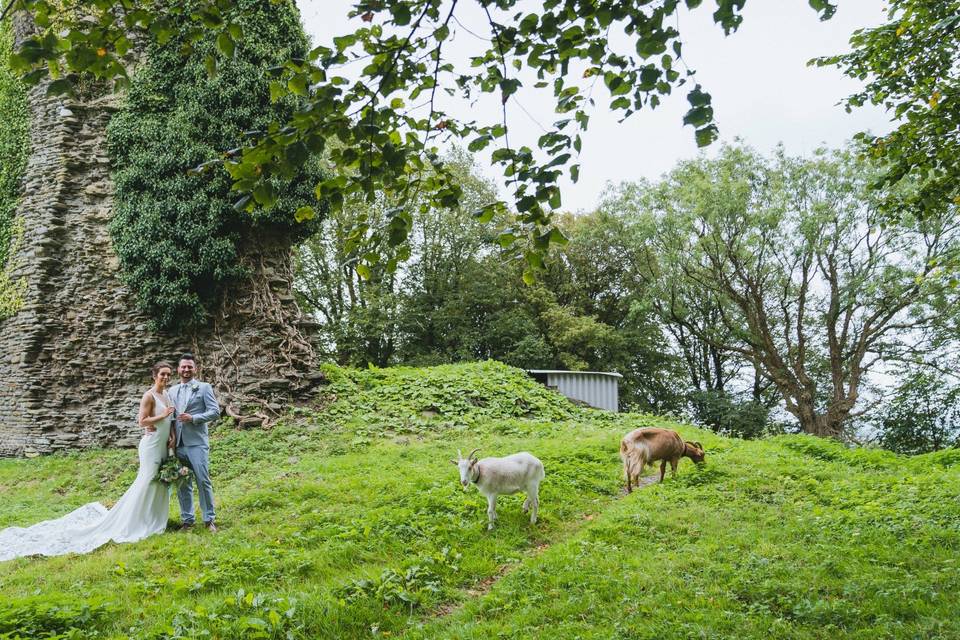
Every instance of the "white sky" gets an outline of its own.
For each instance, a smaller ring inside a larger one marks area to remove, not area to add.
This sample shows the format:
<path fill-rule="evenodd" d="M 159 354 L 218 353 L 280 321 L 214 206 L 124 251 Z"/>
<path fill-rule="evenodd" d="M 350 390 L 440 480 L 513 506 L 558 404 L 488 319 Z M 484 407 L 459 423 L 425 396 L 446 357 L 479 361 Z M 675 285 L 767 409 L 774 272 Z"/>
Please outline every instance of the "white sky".
<path fill-rule="evenodd" d="M 805 0 L 766 0 L 746 3 L 743 26 L 728 38 L 712 21 L 713 2 L 706 2 L 696 12 L 683 12 L 679 18 L 685 64 L 697 71 L 696 81 L 712 94 L 716 120 L 724 142 L 738 138 L 766 153 L 782 142 L 791 154 L 804 154 L 821 145 L 839 146 L 861 129 L 883 133 L 891 128 L 885 113 L 875 108 L 861 108 L 848 115 L 837 103 L 860 86 L 834 69 L 807 68 L 806 62 L 813 57 L 847 51 L 849 35 L 857 28 L 883 23 L 885 4 L 880 0 L 844 0 L 832 20 L 821 22 Z M 606 182 L 659 177 L 679 160 L 693 157 L 699 152 L 693 140 L 693 128 L 682 126 L 682 118 L 688 107 L 684 86 L 654 111 L 644 110 L 622 123 L 606 113 L 606 92 L 597 90 L 597 106 L 584 139 L 579 183 L 561 182 L 564 210 L 592 209 Z M 541 131 L 536 122 L 548 124 L 553 121 L 551 93 L 526 90 L 508 104 L 511 145 L 526 144 L 533 147 Z M 351 3 L 347 0 L 297 0 L 307 29 L 315 44 L 330 44 L 332 36 L 348 33 L 357 27 L 346 19 Z M 464 31 L 463 27 L 480 34 L 488 32 L 484 21 L 471 13 L 471 3 L 464 3 L 465 9 L 456 14 L 463 26 L 453 25 L 452 54 L 463 53 L 477 46 L 477 40 Z M 453 115 L 462 115 L 463 105 L 449 108 Z M 496 169 L 489 169 L 488 176 L 497 180 Z M 474 111 L 483 111 L 483 104 L 474 106 Z"/>

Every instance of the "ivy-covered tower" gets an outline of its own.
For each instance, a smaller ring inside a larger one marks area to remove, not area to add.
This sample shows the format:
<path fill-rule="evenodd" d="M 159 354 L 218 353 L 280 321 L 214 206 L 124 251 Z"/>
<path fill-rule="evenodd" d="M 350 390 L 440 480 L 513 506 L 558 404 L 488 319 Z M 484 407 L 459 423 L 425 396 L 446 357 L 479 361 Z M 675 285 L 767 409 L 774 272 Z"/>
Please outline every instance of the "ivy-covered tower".
<path fill-rule="evenodd" d="M 135 422 L 139 399 L 149 382 L 149 366 L 189 350 L 198 357 L 202 378 L 213 383 L 228 413 L 252 425 L 279 413 L 293 399 L 304 396 L 319 382 L 309 320 L 300 313 L 292 292 L 291 245 L 311 230 L 293 222 L 292 211 L 307 198 L 314 178 L 308 167 L 299 179 L 278 186 L 286 195 L 275 210 L 257 215 L 235 211 L 227 177 L 220 175 L 189 176 L 186 170 L 235 144 L 240 132 L 282 117 L 290 105 L 271 104 L 263 69 L 307 46 L 294 3 L 250 0 L 243 9 L 244 42 L 215 78 L 208 77 L 201 61 L 213 43 L 197 42 L 195 55 L 184 60 L 178 40 L 145 48 L 128 92 L 119 95 L 88 85 L 69 99 L 47 97 L 44 83 L 25 92 L 25 155 L 12 214 L 3 224 L 10 253 L 0 281 L 0 354 L 6 367 L 0 378 L 0 455 L 35 455 L 60 449 L 134 444 L 141 433 Z M 14 41 L 25 39 L 31 25 L 19 17 L 13 24 Z"/>

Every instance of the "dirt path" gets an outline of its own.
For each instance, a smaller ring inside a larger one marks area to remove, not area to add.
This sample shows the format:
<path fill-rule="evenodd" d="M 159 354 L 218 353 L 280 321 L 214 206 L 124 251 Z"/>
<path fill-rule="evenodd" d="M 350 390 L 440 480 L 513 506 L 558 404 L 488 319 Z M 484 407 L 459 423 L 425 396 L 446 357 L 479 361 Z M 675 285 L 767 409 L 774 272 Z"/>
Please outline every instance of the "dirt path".
<path fill-rule="evenodd" d="M 653 484 L 657 483 L 659 480 L 659 473 L 654 473 L 656 474 L 641 477 L 638 482 L 634 487 L 634 490 L 641 489 Z M 621 495 L 627 495 L 626 486 L 621 491 Z"/>

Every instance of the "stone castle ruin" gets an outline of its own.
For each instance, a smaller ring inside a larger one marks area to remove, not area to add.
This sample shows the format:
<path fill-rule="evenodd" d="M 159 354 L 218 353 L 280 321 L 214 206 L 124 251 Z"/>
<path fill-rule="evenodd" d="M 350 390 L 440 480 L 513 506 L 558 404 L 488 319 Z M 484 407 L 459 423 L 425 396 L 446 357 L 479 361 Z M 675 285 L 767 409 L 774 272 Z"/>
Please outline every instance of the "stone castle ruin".
<path fill-rule="evenodd" d="M 141 434 L 136 422 L 139 399 L 150 382 L 148 369 L 156 360 L 175 360 L 184 350 L 196 354 L 202 378 L 214 384 L 221 404 L 245 426 L 256 425 L 282 411 L 291 398 L 308 393 L 321 379 L 311 338 L 312 322 L 302 315 L 292 294 L 292 263 L 289 242 L 260 235 L 250 239 L 241 256 L 250 276 L 230 290 L 208 326 L 193 334 L 165 334 L 152 330 L 147 317 L 137 310 L 132 292 L 122 284 L 108 226 L 113 210 L 113 192 L 105 129 L 120 100 L 109 93 L 81 100 L 46 97 L 45 83 L 29 90 L 30 152 L 17 213 L 25 233 L 10 257 L 13 278 L 26 280 L 24 303 L 18 313 L 0 323 L 0 354 L 6 367 L 0 379 L 0 456 L 31 456 L 64 449 L 134 445 Z M 22 20 L 15 22 L 15 38 L 22 41 L 28 28 Z"/>

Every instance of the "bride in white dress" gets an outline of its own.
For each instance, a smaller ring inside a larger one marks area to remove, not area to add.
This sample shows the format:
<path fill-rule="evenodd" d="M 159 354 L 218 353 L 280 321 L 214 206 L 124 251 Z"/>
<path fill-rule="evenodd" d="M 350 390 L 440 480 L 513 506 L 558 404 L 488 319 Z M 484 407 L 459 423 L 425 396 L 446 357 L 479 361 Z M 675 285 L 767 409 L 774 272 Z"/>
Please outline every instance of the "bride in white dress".
<path fill-rule="evenodd" d="M 42 522 L 26 528 L 11 527 L 0 531 L 0 561 L 31 555 L 51 556 L 72 553 L 86 553 L 108 542 L 133 542 L 164 531 L 167 525 L 170 498 L 168 486 L 154 480 L 161 462 L 175 438 L 171 417 L 174 412 L 174 405 L 166 392 L 172 369 L 170 363 L 158 362 L 152 369 L 154 384 L 141 398 L 138 421 L 145 431 L 138 446 L 139 468 L 135 481 L 110 510 L 97 502 L 87 504 L 58 519 Z"/>

